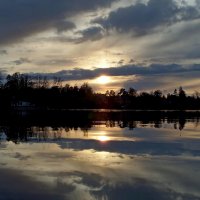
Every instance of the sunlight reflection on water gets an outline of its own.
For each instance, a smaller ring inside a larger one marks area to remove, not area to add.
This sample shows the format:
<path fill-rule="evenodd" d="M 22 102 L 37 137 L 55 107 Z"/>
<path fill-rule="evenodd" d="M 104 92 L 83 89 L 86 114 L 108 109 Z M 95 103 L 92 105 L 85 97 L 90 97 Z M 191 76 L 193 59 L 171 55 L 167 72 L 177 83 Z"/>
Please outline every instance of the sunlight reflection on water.
<path fill-rule="evenodd" d="M 98 140 L 102 142 L 105 142 L 110 140 L 111 139 L 107 136 L 98 136 L 97 139 Z"/>

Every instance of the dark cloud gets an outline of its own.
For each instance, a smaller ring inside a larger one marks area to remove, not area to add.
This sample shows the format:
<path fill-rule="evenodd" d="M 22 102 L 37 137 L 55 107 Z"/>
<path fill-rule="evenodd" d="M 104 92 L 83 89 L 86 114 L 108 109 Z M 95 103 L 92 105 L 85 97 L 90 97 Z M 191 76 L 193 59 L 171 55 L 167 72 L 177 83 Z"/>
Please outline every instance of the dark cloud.
<path fill-rule="evenodd" d="M 123 65 L 125 61 L 126 60 L 122 59 L 118 61 L 118 63 L 119 65 Z"/>
<path fill-rule="evenodd" d="M 164 90 L 169 91 L 173 91 L 175 88 L 180 86 L 180 84 L 178 84 L 171 79 L 169 79 L 169 75 L 167 73 L 166 76 L 163 77 L 159 75 L 149 75 L 142 78 L 138 81 L 132 80 L 131 79 L 124 82 L 123 85 L 124 88 L 130 88 L 134 86 L 138 91 L 154 91 L 155 89 L 159 89 L 163 91 Z M 178 79 L 179 78 L 175 76 L 177 75 L 173 75 L 173 78 L 176 78 L 177 81 Z M 183 81 L 181 85 L 183 86 Z M 184 84 L 184 88 L 185 90 L 185 86 Z M 184 81 L 184 79 L 181 80 Z"/>
<path fill-rule="evenodd" d="M 77 43 L 79 43 L 87 41 L 94 41 L 102 39 L 105 34 L 105 30 L 101 27 L 90 27 L 90 28 L 77 32 L 77 34 L 81 34 L 81 37 L 77 39 L 72 40 Z"/>
<path fill-rule="evenodd" d="M 94 22 L 100 24 L 108 29 L 113 28 L 120 32 L 133 31 L 138 34 L 145 34 L 156 27 L 163 26 L 167 26 L 173 24 L 177 22 L 191 20 L 195 19 L 200 18 L 200 13 L 198 9 L 194 6 L 184 5 L 180 6 L 173 0 L 151 0 L 146 4 L 142 3 L 138 3 L 134 5 L 116 10 L 111 12 L 107 18 L 100 18 L 93 21 Z"/>
<path fill-rule="evenodd" d="M 171 59 L 175 58 L 177 60 L 178 58 L 185 59 L 183 58 L 190 59 L 200 58 L 200 44 L 199 40 L 200 28 L 200 20 L 193 20 L 193 21 L 182 24 L 178 26 L 174 26 L 172 27 L 160 37 L 163 39 L 158 40 L 152 44 L 147 48 L 145 49 L 148 51 L 147 54 L 153 54 L 158 56 L 160 53 L 165 56 L 163 58 L 167 59 L 168 55 Z"/>
<path fill-rule="evenodd" d="M 200 45 L 199 45 L 195 47 L 194 50 L 187 53 L 187 58 L 190 59 L 199 59 L 200 57 Z"/>
<path fill-rule="evenodd" d="M 93 70 L 85 69 L 81 69 L 77 68 L 72 70 L 65 70 L 54 73 L 30 73 L 29 75 L 34 76 L 32 77 L 44 76 L 49 77 L 47 78 L 52 79 L 55 77 L 59 77 L 63 80 L 79 80 L 90 79 L 95 78 L 103 74 L 103 75 L 116 76 L 126 76 L 137 75 L 142 76 L 151 75 L 166 75 L 189 72 L 199 72 L 200 70 L 200 65 L 184 66 L 176 64 L 163 65 L 159 64 L 153 64 L 149 66 L 126 65 L 127 66 L 125 66 L 109 68 L 97 68 Z"/>
<path fill-rule="evenodd" d="M 68 43 L 68 42 L 77 44 L 82 43 L 88 41 L 94 41 L 101 40 L 106 34 L 106 32 L 104 28 L 100 26 L 92 26 L 88 28 L 78 31 L 75 32 L 73 37 L 71 37 L 63 35 L 59 35 L 51 37 L 40 38 L 40 41 L 50 41 L 55 42 Z M 63 32 L 65 30 L 59 30 L 58 34 L 59 33 Z M 72 28 L 73 30 L 73 27 Z"/>
<path fill-rule="evenodd" d="M 110 6 L 111 3 L 117 0 L 97 0 L 93 1 L 89 0 L 75 0 L 71 1 L 67 0 L 61 0 L 57 1 L 53 0 L 14 0 L 0 0 L 0 11 L 1 15 L 0 22 L 1 29 L 0 30 L 0 44 L 4 44 L 18 41 L 18 40 L 30 35 L 36 32 L 39 32 L 53 27 L 58 29 L 58 31 L 61 31 L 73 28 L 74 26 L 72 22 L 70 22 L 69 18 L 75 15 L 83 12 L 90 11 L 103 7 Z"/>
<path fill-rule="evenodd" d="M 60 33 L 70 30 L 77 28 L 75 27 L 77 26 L 73 23 L 68 21 L 61 21 L 56 24 L 57 32 Z"/>
<path fill-rule="evenodd" d="M 15 63 L 17 65 L 21 65 L 25 63 L 31 63 L 31 61 L 27 58 L 21 58 L 12 62 Z"/>
<path fill-rule="evenodd" d="M 5 50 L 0 50 L 0 55 L 5 55 L 9 53 Z"/>

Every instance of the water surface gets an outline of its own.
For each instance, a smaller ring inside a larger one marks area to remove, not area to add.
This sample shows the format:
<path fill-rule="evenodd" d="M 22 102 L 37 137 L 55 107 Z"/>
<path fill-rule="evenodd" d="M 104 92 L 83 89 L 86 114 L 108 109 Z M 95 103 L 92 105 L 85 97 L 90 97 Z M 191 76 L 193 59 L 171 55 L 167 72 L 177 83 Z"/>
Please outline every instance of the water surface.
<path fill-rule="evenodd" d="M 116 200 L 126 199 L 149 200 L 200 200 L 200 131 L 199 118 L 194 116 L 178 115 L 180 116 L 146 114 L 130 113 L 125 116 L 118 113 L 106 115 L 96 113 L 95 116 L 87 112 L 87 116 L 76 113 L 73 118 L 72 114 L 66 115 L 62 115 L 62 119 L 56 116 L 45 120 L 24 116 L 17 118 L 2 121 L 1 125 L 0 140 L 0 175 L 1 179 L 0 188 L 0 199 L 21 199 L 51 199 L 55 200 L 60 199 L 72 200 L 76 199 L 87 200 L 107 199 Z"/>

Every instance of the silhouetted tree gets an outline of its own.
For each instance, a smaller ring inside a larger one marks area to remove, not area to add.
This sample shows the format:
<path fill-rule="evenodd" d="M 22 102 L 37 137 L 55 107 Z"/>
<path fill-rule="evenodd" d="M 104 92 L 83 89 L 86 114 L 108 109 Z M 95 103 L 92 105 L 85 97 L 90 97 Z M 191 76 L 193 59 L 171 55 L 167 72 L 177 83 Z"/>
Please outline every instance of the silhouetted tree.
<path fill-rule="evenodd" d="M 200 109 L 200 96 L 198 90 L 191 96 L 187 95 L 183 88 L 175 89 L 173 93 L 169 93 L 165 96 L 161 90 L 157 90 L 150 92 L 141 92 L 139 93 L 132 87 L 127 90 L 125 88 L 121 88 L 117 93 L 113 90 L 107 90 L 105 94 L 95 93 L 91 87 L 86 83 L 85 83 L 79 87 L 77 86 L 72 86 L 68 84 L 62 87 L 62 82 L 60 78 L 54 77 L 53 81 L 48 79 L 47 77 L 30 77 L 25 74 L 16 73 L 7 76 L 6 81 L 1 83 L 3 84 L 0 87 L 0 107 L 6 109 L 13 105 L 17 105 L 17 102 L 21 102 L 25 101 L 30 102 L 40 108 L 46 109 L 79 108 L 92 108 L 131 109 L 150 109 L 154 110 L 165 109 L 174 109 L 178 110 L 189 109 Z"/>
<path fill-rule="evenodd" d="M 132 97 L 136 97 L 137 95 L 137 91 L 133 88 L 129 88 L 128 93 L 128 95 Z"/>
<path fill-rule="evenodd" d="M 179 94 L 178 94 L 180 98 L 185 98 L 186 97 L 186 93 L 181 86 L 180 88 L 179 86 Z"/>
<path fill-rule="evenodd" d="M 153 95 L 158 98 L 161 98 L 162 96 L 162 92 L 159 90 L 157 90 L 153 92 Z"/>

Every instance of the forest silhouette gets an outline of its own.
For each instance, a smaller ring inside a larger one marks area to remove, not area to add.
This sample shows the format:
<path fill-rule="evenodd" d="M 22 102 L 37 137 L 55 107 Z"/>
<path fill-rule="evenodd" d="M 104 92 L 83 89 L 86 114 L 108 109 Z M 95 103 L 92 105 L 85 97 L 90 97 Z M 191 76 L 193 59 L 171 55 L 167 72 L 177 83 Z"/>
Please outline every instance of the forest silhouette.
<path fill-rule="evenodd" d="M 97 93 L 86 83 L 82 84 L 80 87 L 67 84 L 63 86 L 63 82 L 58 78 L 55 77 L 53 81 L 49 81 L 47 77 L 31 77 L 27 75 L 18 73 L 14 73 L 13 75 L 8 75 L 5 81 L 1 81 L 0 90 L 0 106 L 1 110 L 13 110 L 22 108 L 25 109 L 42 109 L 46 110 L 51 109 L 118 109 L 163 110 L 195 110 L 200 109 L 200 95 L 197 91 L 192 95 L 187 95 L 182 87 L 175 89 L 173 93 L 164 94 L 159 89 L 151 92 L 138 92 L 133 88 L 129 88 L 127 91 L 125 88 L 121 88 L 118 92 L 111 90 L 106 91 L 106 93 Z"/>

